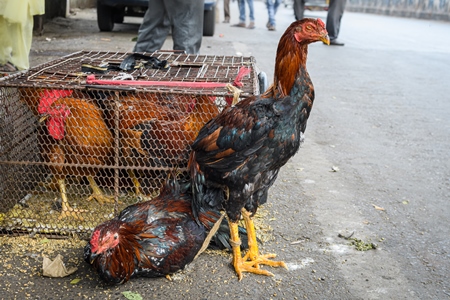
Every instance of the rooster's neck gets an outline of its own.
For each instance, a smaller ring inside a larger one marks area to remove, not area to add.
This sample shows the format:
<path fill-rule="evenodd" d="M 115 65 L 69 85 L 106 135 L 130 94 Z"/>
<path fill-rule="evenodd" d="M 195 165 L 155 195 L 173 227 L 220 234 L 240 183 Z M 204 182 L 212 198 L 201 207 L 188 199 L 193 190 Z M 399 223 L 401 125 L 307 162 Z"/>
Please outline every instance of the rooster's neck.
<path fill-rule="evenodd" d="M 296 41 L 292 34 L 285 34 L 280 40 L 278 47 L 275 66 L 274 83 L 275 95 L 278 95 L 282 97 L 289 95 L 291 90 L 293 87 L 297 77 L 304 72 L 301 71 L 306 69 L 306 62 L 308 50 L 308 45 Z"/>

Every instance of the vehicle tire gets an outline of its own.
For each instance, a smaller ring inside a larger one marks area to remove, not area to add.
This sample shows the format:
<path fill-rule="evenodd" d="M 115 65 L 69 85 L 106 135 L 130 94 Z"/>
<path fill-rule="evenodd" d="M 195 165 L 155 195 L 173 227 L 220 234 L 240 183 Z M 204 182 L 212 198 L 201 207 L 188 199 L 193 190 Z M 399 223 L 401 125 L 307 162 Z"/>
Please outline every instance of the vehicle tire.
<path fill-rule="evenodd" d="M 118 7 L 113 10 L 113 21 L 114 23 L 118 23 L 122 24 L 124 21 L 125 11 L 125 7 Z"/>
<path fill-rule="evenodd" d="M 210 10 L 206 10 L 204 11 L 203 30 L 203 36 L 212 36 L 214 35 L 215 27 L 215 7 L 214 7 Z"/>
<path fill-rule="evenodd" d="M 112 31 L 114 27 L 114 8 L 110 6 L 104 5 L 101 4 L 97 2 L 97 21 L 100 31 Z"/>

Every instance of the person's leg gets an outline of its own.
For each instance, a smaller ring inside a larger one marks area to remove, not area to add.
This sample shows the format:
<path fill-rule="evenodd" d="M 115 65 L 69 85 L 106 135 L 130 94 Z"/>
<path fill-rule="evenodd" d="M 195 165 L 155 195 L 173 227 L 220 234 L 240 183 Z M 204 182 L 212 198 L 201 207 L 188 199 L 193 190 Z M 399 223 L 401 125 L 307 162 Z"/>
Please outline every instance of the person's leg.
<path fill-rule="evenodd" d="M 239 16 L 239 23 L 232 25 L 233 26 L 242 27 L 246 27 L 246 21 L 245 23 L 246 18 L 245 11 L 245 0 L 238 0 Z"/>
<path fill-rule="evenodd" d="M 172 36 L 174 44 L 173 49 L 176 50 L 183 50 L 190 54 L 198 54 L 201 46 L 203 33 L 203 24 L 204 4 L 204 0 L 192 0 L 188 1 L 184 0 L 165 0 L 167 10 L 172 26 Z"/>
<path fill-rule="evenodd" d="M 247 0 L 247 1 L 249 8 L 249 16 L 250 22 L 253 22 L 253 24 L 255 20 L 254 15 L 254 7 L 253 0 Z"/>
<path fill-rule="evenodd" d="M 161 49 L 169 33 L 170 27 L 168 23 L 163 0 L 149 0 L 149 7 L 146 12 L 144 16 L 143 21 L 139 29 L 138 34 L 138 38 L 135 46 L 133 52 L 152 52 Z"/>
<path fill-rule="evenodd" d="M 276 15 L 278 8 L 281 2 L 281 0 L 274 0 L 274 7 L 273 5 L 274 11 L 274 16 Z"/>
<path fill-rule="evenodd" d="M 230 0 L 224 0 L 224 22 L 227 23 L 230 21 Z"/>
<path fill-rule="evenodd" d="M 293 6 L 295 18 L 296 20 L 300 20 L 304 18 L 304 13 L 305 7 L 304 9 L 305 4 L 305 0 L 294 0 L 294 2 Z"/>
<path fill-rule="evenodd" d="M 240 23 L 244 23 L 245 25 L 246 19 L 246 15 L 245 0 L 238 0 L 239 6 L 239 19 Z"/>
<path fill-rule="evenodd" d="M 277 0 L 267 0 L 266 3 L 268 11 L 268 15 L 269 19 L 267 24 L 266 25 L 266 26 L 270 32 L 276 30 L 275 25 L 276 25 L 275 16 L 275 11 L 276 13 L 275 6 L 275 2 L 277 2 Z"/>
<path fill-rule="evenodd" d="M 328 13 L 327 14 L 326 29 L 327 29 L 330 40 L 330 42 L 337 39 L 339 34 L 340 26 L 342 17 L 345 9 L 346 1 L 347 0 L 330 0 L 329 5 Z"/>

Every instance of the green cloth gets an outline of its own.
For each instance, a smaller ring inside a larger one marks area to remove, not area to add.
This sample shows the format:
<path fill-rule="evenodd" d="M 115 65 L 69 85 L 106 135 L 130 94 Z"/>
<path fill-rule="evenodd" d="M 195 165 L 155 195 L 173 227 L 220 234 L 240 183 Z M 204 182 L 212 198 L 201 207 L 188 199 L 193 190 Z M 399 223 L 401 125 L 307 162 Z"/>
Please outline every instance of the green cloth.
<path fill-rule="evenodd" d="M 14 65 L 18 70 L 29 69 L 29 58 L 28 58 L 31 47 L 33 26 L 33 16 L 43 14 L 45 13 L 45 0 L 0 0 L 0 64 L 2 65 L 8 62 Z"/>

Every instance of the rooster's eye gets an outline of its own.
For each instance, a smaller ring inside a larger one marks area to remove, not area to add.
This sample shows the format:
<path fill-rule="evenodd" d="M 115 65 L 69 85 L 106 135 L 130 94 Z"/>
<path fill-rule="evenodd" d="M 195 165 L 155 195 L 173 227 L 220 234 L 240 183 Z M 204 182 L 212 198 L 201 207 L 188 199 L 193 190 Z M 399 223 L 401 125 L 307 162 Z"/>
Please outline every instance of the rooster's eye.
<path fill-rule="evenodd" d="M 118 234 L 115 234 L 114 236 L 114 240 L 117 240 L 118 238 Z"/>
<path fill-rule="evenodd" d="M 308 30 L 312 30 L 312 26 L 311 25 L 307 25 L 306 28 Z"/>

